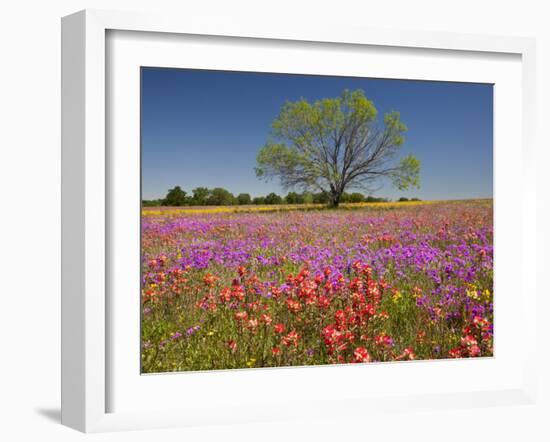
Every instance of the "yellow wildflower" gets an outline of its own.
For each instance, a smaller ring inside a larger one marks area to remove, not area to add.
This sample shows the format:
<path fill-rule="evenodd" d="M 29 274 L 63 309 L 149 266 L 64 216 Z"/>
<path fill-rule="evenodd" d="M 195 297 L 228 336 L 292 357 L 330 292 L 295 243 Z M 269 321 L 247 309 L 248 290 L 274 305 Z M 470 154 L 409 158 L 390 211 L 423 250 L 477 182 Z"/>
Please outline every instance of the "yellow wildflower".
<path fill-rule="evenodd" d="M 400 291 L 396 290 L 393 295 L 392 298 L 393 303 L 396 304 L 401 300 L 403 296 L 402 295 Z"/>

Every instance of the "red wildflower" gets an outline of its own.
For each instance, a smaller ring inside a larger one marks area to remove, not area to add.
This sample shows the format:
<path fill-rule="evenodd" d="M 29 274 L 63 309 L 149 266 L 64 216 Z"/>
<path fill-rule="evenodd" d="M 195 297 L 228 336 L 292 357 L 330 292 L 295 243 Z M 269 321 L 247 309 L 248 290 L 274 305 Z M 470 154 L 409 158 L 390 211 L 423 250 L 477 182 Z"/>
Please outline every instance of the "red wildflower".
<path fill-rule="evenodd" d="M 461 358 L 462 356 L 462 349 L 459 347 L 458 347 L 451 349 L 449 352 L 449 357 L 452 358 Z"/>
<path fill-rule="evenodd" d="M 237 348 L 237 343 L 233 340 L 231 340 L 227 342 L 228 349 L 229 348 L 233 354 L 235 352 Z"/>
<path fill-rule="evenodd" d="M 335 319 L 337 328 L 341 330 L 341 329 L 345 328 L 346 324 L 346 316 L 343 310 L 337 310 L 335 313 Z"/>
<path fill-rule="evenodd" d="M 373 304 L 368 304 L 366 305 L 360 309 L 359 314 L 364 318 L 369 316 L 373 316 L 376 314 L 376 310 Z"/>
<path fill-rule="evenodd" d="M 469 335 L 468 335 L 461 338 L 461 345 L 464 347 L 468 347 L 473 346 L 478 344 L 476 339 L 473 336 Z"/>
<path fill-rule="evenodd" d="M 370 301 L 374 303 L 374 304 L 378 304 L 380 302 L 381 294 L 378 286 L 375 281 L 371 280 L 369 280 L 367 285 L 366 294 Z"/>
<path fill-rule="evenodd" d="M 286 335 L 286 336 L 282 338 L 282 342 L 287 346 L 291 346 L 292 345 L 297 348 L 298 344 L 299 336 L 296 331 L 291 331 L 291 332 Z"/>
<path fill-rule="evenodd" d="M 227 288 L 222 289 L 220 293 L 220 300 L 223 304 L 224 303 L 230 302 L 232 293 L 230 288 L 226 287 Z"/>
<path fill-rule="evenodd" d="M 479 329 L 485 332 L 489 331 L 490 327 L 489 321 L 486 319 L 479 316 L 475 316 L 473 320 L 473 324 Z"/>
<path fill-rule="evenodd" d="M 367 350 L 363 347 L 357 347 L 354 351 L 354 362 L 359 363 L 370 362 L 370 356 Z"/>
<path fill-rule="evenodd" d="M 233 286 L 231 290 L 231 296 L 236 299 L 240 301 L 244 300 L 245 292 L 242 286 Z"/>
<path fill-rule="evenodd" d="M 412 348 L 408 347 L 409 348 L 405 348 L 403 352 L 395 359 L 400 360 L 405 360 L 403 359 L 413 360 L 417 357 L 416 356 L 413 351 Z"/>
<path fill-rule="evenodd" d="M 217 307 L 215 300 L 215 298 L 211 295 L 206 295 L 196 303 L 197 307 L 203 309 L 203 310 L 216 311 Z"/>
<path fill-rule="evenodd" d="M 376 314 L 376 316 L 378 319 L 385 320 L 389 319 L 389 315 L 388 312 L 384 311 L 380 311 L 380 312 Z"/>
<path fill-rule="evenodd" d="M 353 291 L 358 292 L 362 290 L 363 286 L 363 281 L 360 279 L 356 277 L 357 278 L 352 279 L 349 284 L 349 289 Z"/>
<path fill-rule="evenodd" d="M 279 288 L 275 287 L 272 287 L 271 290 L 271 292 L 274 298 L 279 298 L 282 292 Z"/>
<path fill-rule="evenodd" d="M 472 345 L 472 346 L 468 348 L 468 355 L 471 357 L 476 357 L 480 356 L 481 352 L 481 350 L 479 346 L 477 345 Z"/>
<path fill-rule="evenodd" d="M 354 306 L 356 308 L 365 302 L 365 298 L 363 294 L 357 292 L 353 292 L 351 296 L 351 299 L 352 303 Z"/>
<path fill-rule="evenodd" d="M 363 265 L 363 263 L 361 261 L 357 260 L 352 263 L 352 268 L 357 271 L 360 271 L 362 269 Z"/>
<path fill-rule="evenodd" d="M 285 326 L 284 328 L 284 324 L 280 323 L 274 326 L 274 331 L 279 334 L 284 332 Z"/>
<path fill-rule="evenodd" d="M 288 308 L 292 313 L 296 313 L 301 310 L 301 303 L 297 300 L 290 298 L 286 300 L 286 304 Z"/>
<path fill-rule="evenodd" d="M 266 324 L 266 325 L 270 325 L 272 322 L 272 318 L 267 314 L 262 314 L 261 317 L 262 322 Z"/>
<path fill-rule="evenodd" d="M 235 318 L 240 321 L 243 320 L 241 321 L 247 320 L 248 316 L 248 313 L 245 311 L 242 311 L 235 313 Z"/>
<path fill-rule="evenodd" d="M 325 295 L 322 295 L 317 298 L 317 306 L 322 309 L 325 309 L 329 307 L 330 305 L 330 299 L 329 297 Z"/>
<path fill-rule="evenodd" d="M 213 286 L 215 282 L 218 278 L 215 276 L 209 273 L 208 273 L 204 276 L 203 281 L 206 286 Z"/>
<path fill-rule="evenodd" d="M 247 327 L 248 329 L 255 332 L 258 326 L 258 320 L 255 318 L 251 318 L 248 320 Z"/>
<path fill-rule="evenodd" d="M 378 334 L 380 335 L 375 336 L 374 340 L 375 344 L 386 347 L 391 347 L 393 344 L 393 340 L 390 336 L 385 333 Z"/>

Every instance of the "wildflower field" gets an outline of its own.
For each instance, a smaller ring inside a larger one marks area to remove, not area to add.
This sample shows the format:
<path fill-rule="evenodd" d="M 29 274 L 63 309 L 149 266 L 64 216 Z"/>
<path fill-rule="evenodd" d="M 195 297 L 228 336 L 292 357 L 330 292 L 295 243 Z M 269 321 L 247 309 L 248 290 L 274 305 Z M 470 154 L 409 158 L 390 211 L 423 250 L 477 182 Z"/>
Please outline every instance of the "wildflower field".
<path fill-rule="evenodd" d="M 274 212 L 251 206 L 246 212 L 227 209 L 142 209 L 142 373 L 175 371 L 354 363 L 493 356 L 493 200 L 464 201 L 372 204 L 329 210 L 314 207 L 304 210 L 283 207 Z"/>

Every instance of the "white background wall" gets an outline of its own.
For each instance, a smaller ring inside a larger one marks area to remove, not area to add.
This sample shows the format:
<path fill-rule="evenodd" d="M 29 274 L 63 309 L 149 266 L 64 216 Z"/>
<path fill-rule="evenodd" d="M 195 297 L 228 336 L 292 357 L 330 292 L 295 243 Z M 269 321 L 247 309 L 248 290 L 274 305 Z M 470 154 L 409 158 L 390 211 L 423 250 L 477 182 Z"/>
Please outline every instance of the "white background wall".
<path fill-rule="evenodd" d="M 550 120 L 549 100 L 550 64 L 550 13 L 544 10 L 545 1 L 497 1 L 359 0 L 317 1 L 279 0 L 275 1 L 209 0 L 201 2 L 158 0 L 56 0 L 52 1 L 12 0 L 3 2 L 0 8 L 0 218 L 0 439 L 7 441 L 28 440 L 82 440 L 86 436 L 59 426 L 60 291 L 60 17 L 84 8 L 164 11 L 174 14 L 214 15 L 229 20 L 235 17 L 274 22 L 291 19 L 324 23 L 345 23 L 377 27 L 535 36 L 538 44 L 539 203 L 549 199 L 546 164 L 549 160 L 545 130 Z M 540 405 L 533 406 L 370 416 L 358 421 L 294 422 L 289 423 L 95 435 L 94 440 L 201 440 L 275 440 L 300 438 L 327 440 L 382 438 L 386 440 L 401 438 L 408 440 L 549 440 L 550 392 L 548 379 L 540 377 Z M 540 371 L 550 372 L 547 311 L 549 306 L 545 281 L 548 241 L 544 228 L 548 223 L 547 209 L 539 211 L 539 277 L 540 304 L 532 312 L 540 312 Z"/>

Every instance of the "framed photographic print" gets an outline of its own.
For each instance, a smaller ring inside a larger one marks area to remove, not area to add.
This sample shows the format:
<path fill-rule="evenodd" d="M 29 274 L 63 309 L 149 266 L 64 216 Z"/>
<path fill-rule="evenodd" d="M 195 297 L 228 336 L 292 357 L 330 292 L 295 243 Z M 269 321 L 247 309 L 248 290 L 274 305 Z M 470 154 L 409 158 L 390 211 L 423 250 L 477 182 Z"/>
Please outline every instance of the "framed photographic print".
<path fill-rule="evenodd" d="M 333 28 L 327 33 L 316 28 L 295 29 L 244 24 L 212 25 L 137 14 L 85 11 L 63 18 L 63 232 L 62 423 L 84 431 L 258 421 L 332 414 L 368 414 L 371 409 L 402 410 L 532 402 L 536 369 L 530 359 L 534 323 L 526 308 L 534 299 L 534 177 L 529 174 L 533 156 L 534 43 L 529 39 Z M 521 187 L 507 177 L 520 170 L 523 178 Z"/>
<path fill-rule="evenodd" d="M 493 356 L 493 243 L 492 164 L 493 84 L 378 79 L 327 76 L 141 67 L 142 274 L 141 349 L 142 373 L 355 363 Z"/>

